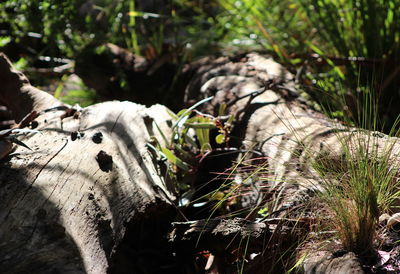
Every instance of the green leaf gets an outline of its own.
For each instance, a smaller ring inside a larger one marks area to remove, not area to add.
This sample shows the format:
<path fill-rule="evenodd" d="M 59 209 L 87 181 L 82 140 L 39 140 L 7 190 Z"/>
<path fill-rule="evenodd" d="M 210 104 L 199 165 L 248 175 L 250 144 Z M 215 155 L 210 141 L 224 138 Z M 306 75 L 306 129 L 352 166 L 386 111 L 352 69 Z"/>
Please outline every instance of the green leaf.
<path fill-rule="evenodd" d="M 225 141 L 225 136 L 224 134 L 221 134 L 217 135 L 215 139 L 217 144 L 223 144 Z"/>
<path fill-rule="evenodd" d="M 230 115 L 228 121 L 225 123 L 230 124 L 232 124 L 235 119 L 235 116 L 234 115 Z"/>
<path fill-rule="evenodd" d="M 58 85 L 53 95 L 56 99 L 60 99 L 64 85 L 65 81 L 68 79 L 68 75 L 66 74 L 62 76 L 61 80 Z"/>
<path fill-rule="evenodd" d="M 156 156 L 160 156 L 159 150 L 154 146 L 152 144 L 148 143 L 147 142 L 146 146 L 155 153 L 158 155 Z"/>
<path fill-rule="evenodd" d="M 163 153 L 166 157 L 169 162 L 177 166 L 183 170 L 186 171 L 190 170 L 189 169 L 189 165 L 174 155 L 174 153 L 170 150 L 167 148 L 163 147 L 161 148 Z"/>
<path fill-rule="evenodd" d="M 69 90 L 68 95 L 68 96 L 75 97 L 85 98 L 90 97 L 91 93 L 86 90 L 80 89 L 77 89 L 73 90 Z"/>
<path fill-rule="evenodd" d="M 170 145 L 166 137 L 161 129 L 155 121 L 153 121 L 153 122 L 160 134 L 166 145 Z"/>
<path fill-rule="evenodd" d="M 133 17 L 140 17 L 149 18 L 147 17 L 157 18 L 162 17 L 159 14 L 146 12 L 134 11 L 130 11 L 129 13 L 128 11 L 128 16 Z"/>
<path fill-rule="evenodd" d="M 210 143 L 204 143 L 201 148 L 201 153 L 203 154 L 208 151 L 212 151 L 212 147 L 211 147 Z"/>
<path fill-rule="evenodd" d="M 175 148 L 176 152 L 177 151 L 183 156 L 187 158 L 192 158 L 191 154 L 183 149 L 182 148 L 180 145 L 176 145 Z"/>
<path fill-rule="evenodd" d="M 323 55 L 324 57 L 324 54 L 322 50 L 321 50 L 315 45 L 309 42 L 307 43 L 310 48 L 316 53 L 322 57 Z"/>
<path fill-rule="evenodd" d="M 342 71 L 336 66 L 332 60 L 326 57 L 322 50 L 321 50 L 315 45 L 309 42 L 307 42 L 307 44 L 310 48 L 324 59 L 332 68 L 343 81 L 345 78 L 345 77 Z"/>
<path fill-rule="evenodd" d="M 11 42 L 11 38 L 8 36 L 3 36 L 1 37 L 0 38 L 0 47 L 4 47 L 5 46 L 10 42 Z"/>
<path fill-rule="evenodd" d="M 262 216 L 263 217 L 265 217 L 269 215 L 268 210 L 268 208 L 266 207 L 262 208 L 258 211 L 258 214 Z"/>
<path fill-rule="evenodd" d="M 225 198 L 225 194 L 223 192 L 219 191 L 214 193 L 213 193 L 210 199 L 211 200 L 221 201 Z"/>
<path fill-rule="evenodd" d="M 202 147 L 206 144 L 210 142 L 209 137 L 209 129 L 199 128 L 197 129 L 195 129 L 197 138 L 199 140 L 200 146 L 201 147 Z"/>
<path fill-rule="evenodd" d="M 174 113 L 174 112 L 167 108 L 166 109 L 167 112 L 171 117 L 172 118 L 176 120 L 179 119 L 178 115 Z"/>
<path fill-rule="evenodd" d="M 28 63 L 28 62 L 25 58 L 21 57 L 17 62 L 13 64 L 13 65 L 15 69 L 20 71 L 25 69 L 27 67 Z"/>
<path fill-rule="evenodd" d="M 179 111 L 176 116 L 180 117 L 187 112 L 187 109 L 183 109 Z M 188 114 L 190 114 L 189 112 Z"/>
<path fill-rule="evenodd" d="M 181 128 L 185 123 L 189 117 L 189 115 L 184 115 L 186 116 L 182 116 L 178 121 L 179 122 L 175 124 L 172 128 L 174 128 L 176 124 L 176 127 Z"/>
<path fill-rule="evenodd" d="M 184 123 L 184 126 L 191 128 L 200 129 L 211 129 L 216 128 L 215 124 L 210 122 L 205 122 L 207 123 Z"/>
<path fill-rule="evenodd" d="M 226 107 L 227 107 L 226 103 L 222 103 L 221 105 L 220 103 L 218 114 L 219 116 L 223 116 L 225 113 Z"/>
<path fill-rule="evenodd" d="M 197 150 L 198 146 L 194 139 L 192 137 L 186 134 L 184 136 L 184 141 L 188 143 L 188 144 L 194 148 L 196 148 Z"/>

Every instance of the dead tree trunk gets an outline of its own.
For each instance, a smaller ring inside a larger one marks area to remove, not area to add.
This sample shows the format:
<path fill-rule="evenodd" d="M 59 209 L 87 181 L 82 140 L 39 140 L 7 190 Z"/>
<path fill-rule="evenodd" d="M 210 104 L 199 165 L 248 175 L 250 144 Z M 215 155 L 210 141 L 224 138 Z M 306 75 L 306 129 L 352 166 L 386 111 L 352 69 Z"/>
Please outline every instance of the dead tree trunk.
<path fill-rule="evenodd" d="M 154 119 L 167 136 L 170 132 L 167 122 L 169 116 L 163 106 L 156 105 L 149 108 L 129 102 L 108 102 L 91 106 L 84 109 L 74 109 L 59 102 L 49 95 L 32 87 L 23 75 L 13 70 L 3 54 L 0 58 L 0 79 L 2 86 L 0 93 L 0 102 L 12 111 L 17 122 L 33 110 L 41 113 L 34 124 L 41 133 L 29 134 L 21 139 L 31 150 L 18 145 L 1 164 L 0 183 L 0 269 L 2 273 L 34 272 L 47 273 L 56 271 L 64 273 L 105 273 L 110 270 L 110 262 L 129 226 L 139 226 L 147 220 L 158 221 L 157 225 L 167 224 L 173 220 L 173 193 L 167 185 L 145 146 L 151 136 L 158 136 L 158 131 L 151 128 Z M 320 178 L 310 163 L 319 159 L 340 163 L 343 148 L 338 144 L 338 138 L 352 139 L 356 130 L 339 126 L 305 104 L 296 92 L 293 76 L 281 66 L 271 60 L 255 54 L 249 54 L 238 58 L 203 59 L 193 64 L 184 73 L 194 75 L 187 87 L 185 100 L 188 104 L 211 95 L 215 96 L 211 103 L 202 107 L 203 112 L 216 114 L 220 104 L 226 103 L 230 113 L 236 115 L 236 124 L 232 133 L 236 138 L 235 146 L 258 151 L 268 163 L 268 170 L 271 180 L 264 181 L 272 193 L 271 199 L 275 201 L 274 211 L 281 213 L 304 199 L 310 186 L 317 187 Z M 381 150 L 387 139 L 384 135 L 377 148 Z"/>
<path fill-rule="evenodd" d="M 263 178 L 252 178 L 252 181 L 258 180 L 255 184 L 258 192 L 263 192 L 264 198 L 254 202 L 252 207 L 267 205 L 271 213 L 268 218 L 281 217 L 285 225 L 284 217 L 303 218 L 304 207 L 315 194 L 314 189 L 321 189 L 321 184 L 326 180 L 316 168 L 325 166 L 331 172 L 348 173 L 342 168 L 347 166 L 345 161 L 356 161 L 361 145 L 372 161 L 379 161 L 379 157 L 387 153 L 393 169 L 398 170 L 398 164 L 400 149 L 397 138 L 387 136 L 377 132 L 370 132 L 341 124 L 328 118 L 308 105 L 296 89 L 294 76 L 271 59 L 255 54 L 248 54 L 237 58 L 204 59 L 197 62 L 199 66 L 187 87 L 185 101 L 196 101 L 210 96 L 214 96 L 210 104 L 202 106 L 201 112 L 217 115 L 220 104 L 226 104 L 229 113 L 235 115 L 236 119 L 232 135 L 237 141 L 231 144 L 248 152 L 254 151 L 258 154 L 248 153 L 249 158 L 253 157 L 258 159 L 252 164 L 266 167 L 261 172 Z M 351 253 L 343 259 L 331 257 L 325 258 L 319 254 L 310 257 L 303 270 L 308 273 L 340 273 L 344 272 L 363 273 L 361 265 Z M 273 259 L 267 256 L 264 264 L 279 258 L 283 252 Z M 273 252 L 275 246 L 267 246 L 265 250 Z M 249 268 L 250 273 L 256 273 Z M 263 269 L 259 273 L 266 273 Z"/>
<path fill-rule="evenodd" d="M 110 258 L 123 237 L 126 229 L 131 223 L 139 224 L 150 215 L 156 220 L 163 220 L 171 208 L 170 200 L 174 198 L 166 187 L 162 177 L 158 172 L 146 147 L 150 135 L 157 135 L 157 131 L 152 131 L 152 118 L 160 125 L 168 136 L 168 128 L 165 124 L 168 114 L 163 106 L 157 105 L 150 108 L 128 102 L 110 102 L 99 104 L 80 110 L 71 108 L 62 104 L 50 95 L 31 86 L 25 76 L 13 70 L 5 55 L 0 55 L 1 103 L 5 105 L 12 111 L 17 122 L 32 110 L 41 113 L 32 126 L 41 133 L 29 134 L 21 139 L 30 149 L 20 146 L 15 147 L 1 164 L 0 185 L 0 273 L 106 273 L 109 268 Z"/>
<path fill-rule="evenodd" d="M 232 134 L 240 141 L 235 144 L 249 150 L 258 150 L 268 163 L 268 172 L 271 179 L 267 184 L 273 192 L 279 193 L 279 197 L 276 197 L 275 210 L 279 211 L 283 207 L 288 207 L 303 200 L 310 188 L 318 188 L 321 178 L 320 174 L 313 168 L 313 163 L 324 161 L 332 165 L 340 166 L 344 153 L 344 146 L 348 146 L 350 153 L 356 153 L 357 145 L 362 144 L 368 145 L 371 154 L 379 155 L 388 152 L 384 149 L 393 144 L 390 151 L 392 162 L 395 169 L 400 151 L 396 138 L 387 136 L 377 132 L 369 133 L 365 130 L 343 125 L 337 121 L 333 121 L 311 107 L 296 88 L 294 76 L 283 67 L 271 59 L 255 54 L 247 54 L 238 59 L 223 58 L 213 59 L 203 59 L 198 62 L 199 67 L 187 87 L 185 95 L 185 101 L 194 101 L 211 96 L 215 96 L 210 104 L 201 106 L 203 112 L 217 115 L 219 107 L 222 103 L 227 104 L 229 113 L 233 113 L 236 117 L 235 128 Z"/>

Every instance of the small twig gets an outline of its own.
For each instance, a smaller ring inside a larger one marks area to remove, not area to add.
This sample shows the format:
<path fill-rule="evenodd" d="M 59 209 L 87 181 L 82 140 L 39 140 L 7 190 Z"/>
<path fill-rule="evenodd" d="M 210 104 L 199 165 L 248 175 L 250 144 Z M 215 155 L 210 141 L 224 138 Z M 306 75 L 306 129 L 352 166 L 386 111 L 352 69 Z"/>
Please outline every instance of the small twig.
<path fill-rule="evenodd" d="M 301 67 L 297 70 L 295 77 L 295 83 L 298 84 L 300 83 L 302 76 L 306 70 L 309 62 L 308 63 L 308 59 L 306 60 L 305 60 Z"/>
<path fill-rule="evenodd" d="M 227 103 L 227 107 L 231 107 L 233 105 L 238 101 L 245 98 L 250 97 L 250 99 L 247 104 L 251 103 L 252 100 L 259 95 L 265 92 L 268 88 L 267 86 L 266 86 L 259 89 L 244 95 L 238 97 L 233 99 L 229 102 Z"/>
<path fill-rule="evenodd" d="M 60 105 L 58 106 L 52 107 L 42 110 L 43 111 L 40 113 L 44 113 L 56 110 L 59 111 L 57 110 L 61 110 L 65 111 L 71 108 L 72 107 L 64 105 Z"/>
<path fill-rule="evenodd" d="M 276 217 L 278 218 L 263 218 L 263 220 L 262 222 L 270 224 L 276 224 L 284 222 L 291 223 L 295 223 L 304 222 L 304 220 L 300 219 L 285 218 L 285 217 L 280 218 Z"/>
<path fill-rule="evenodd" d="M 277 134 L 273 134 L 265 139 L 261 142 L 259 143 L 258 148 L 261 152 L 261 150 L 265 143 L 272 139 L 273 138 L 279 136 L 285 135 L 285 133 L 275 133 Z"/>
<path fill-rule="evenodd" d="M 183 218 L 186 222 L 189 222 L 189 220 L 179 208 L 169 197 L 165 190 L 158 185 L 155 185 L 155 186 L 157 189 L 162 191 L 165 196 L 165 197 L 174 207 L 177 211 Z"/>
<path fill-rule="evenodd" d="M 213 150 L 215 151 L 219 151 L 228 152 L 225 154 L 231 153 L 235 153 L 239 152 L 244 153 L 251 152 L 260 156 L 264 156 L 262 155 L 264 154 L 259 151 L 255 150 L 243 149 L 232 147 L 228 147 L 224 148 L 217 148 Z M 213 156 L 209 156 L 209 158 L 218 156 L 220 155 L 215 155 Z"/>

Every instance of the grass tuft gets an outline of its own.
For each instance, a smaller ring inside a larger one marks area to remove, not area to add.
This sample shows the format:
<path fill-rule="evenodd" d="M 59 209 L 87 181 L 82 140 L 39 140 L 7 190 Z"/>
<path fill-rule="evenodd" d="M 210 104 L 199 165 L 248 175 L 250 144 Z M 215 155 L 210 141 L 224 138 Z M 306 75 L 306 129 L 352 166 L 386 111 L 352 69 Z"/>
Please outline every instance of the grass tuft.
<path fill-rule="evenodd" d="M 397 171 L 394 167 L 393 163 L 397 149 L 396 138 L 391 138 L 375 131 L 377 125 L 376 106 L 371 99 L 364 108 L 363 118 L 359 121 L 371 130 L 363 130 L 348 128 L 348 134 L 337 136 L 340 147 L 341 155 L 337 155 L 334 160 L 331 155 L 316 159 L 313 163 L 313 168 L 318 172 L 322 179 L 319 193 L 320 197 L 333 214 L 333 223 L 337 231 L 344 249 L 355 253 L 362 257 L 371 257 L 374 253 L 374 243 L 379 216 L 384 213 L 389 213 L 393 208 L 394 203 L 400 195 L 400 184 Z"/>

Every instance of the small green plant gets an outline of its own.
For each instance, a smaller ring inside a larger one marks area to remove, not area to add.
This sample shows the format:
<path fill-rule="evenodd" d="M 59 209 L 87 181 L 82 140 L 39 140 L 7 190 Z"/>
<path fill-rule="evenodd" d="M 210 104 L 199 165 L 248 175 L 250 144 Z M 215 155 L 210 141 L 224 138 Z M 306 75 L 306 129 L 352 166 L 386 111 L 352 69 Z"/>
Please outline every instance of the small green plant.
<path fill-rule="evenodd" d="M 379 163 L 371 163 L 371 158 L 375 152 L 365 151 L 363 145 L 356 148 L 355 154 L 346 150 L 343 161 L 339 167 L 335 166 L 331 166 L 327 163 L 323 164 L 323 160 L 318 163 L 314 163 L 314 168 L 320 172 L 323 176 L 321 198 L 333 212 L 335 225 L 344 248 L 349 251 L 362 255 L 366 252 L 370 254 L 373 249 L 373 242 L 377 220 L 379 216 L 378 197 L 379 184 L 381 179 L 388 181 L 392 180 L 388 174 L 382 174 L 383 166 Z M 336 170 L 336 175 L 331 174 L 334 172 L 327 170 Z M 388 178 L 380 178 L 385 175 Z"/>
<path fill-rule="evenodd" d="M 158 154 L 163 161 L 167 161 L 168 173 L 169 177 L 174 179 L 177 183 L 181 182 L 178 177 L 181 179 L 189 174 L 195 172 L 197 164 L 213 150 L 210 138 L 210 130 L 216 130 L 220 133 L 215 137 L 215 143 L 220 145 L 228 142 L 230 130 L 234 117 L 230 115 L 222 117 L 214 117 L 210 115 L 202 113 L 196 110 L 197 107 L 211 100 L 212 96 L 199 101 L 189 108 L 181 110 L 176 114 L 171 111 L 169 113 L 174 122 L 171 125 L 172 134 L 170 139 L 168 139 L 158 125 L 153 123 L 162 137 L 164 146 L 160 140 L 153 138 L 152 142 L 148 144 L 149 148 Z M 179 188 L 187 191 L 188 185 L 181 183 L 178 187 Z"/>

